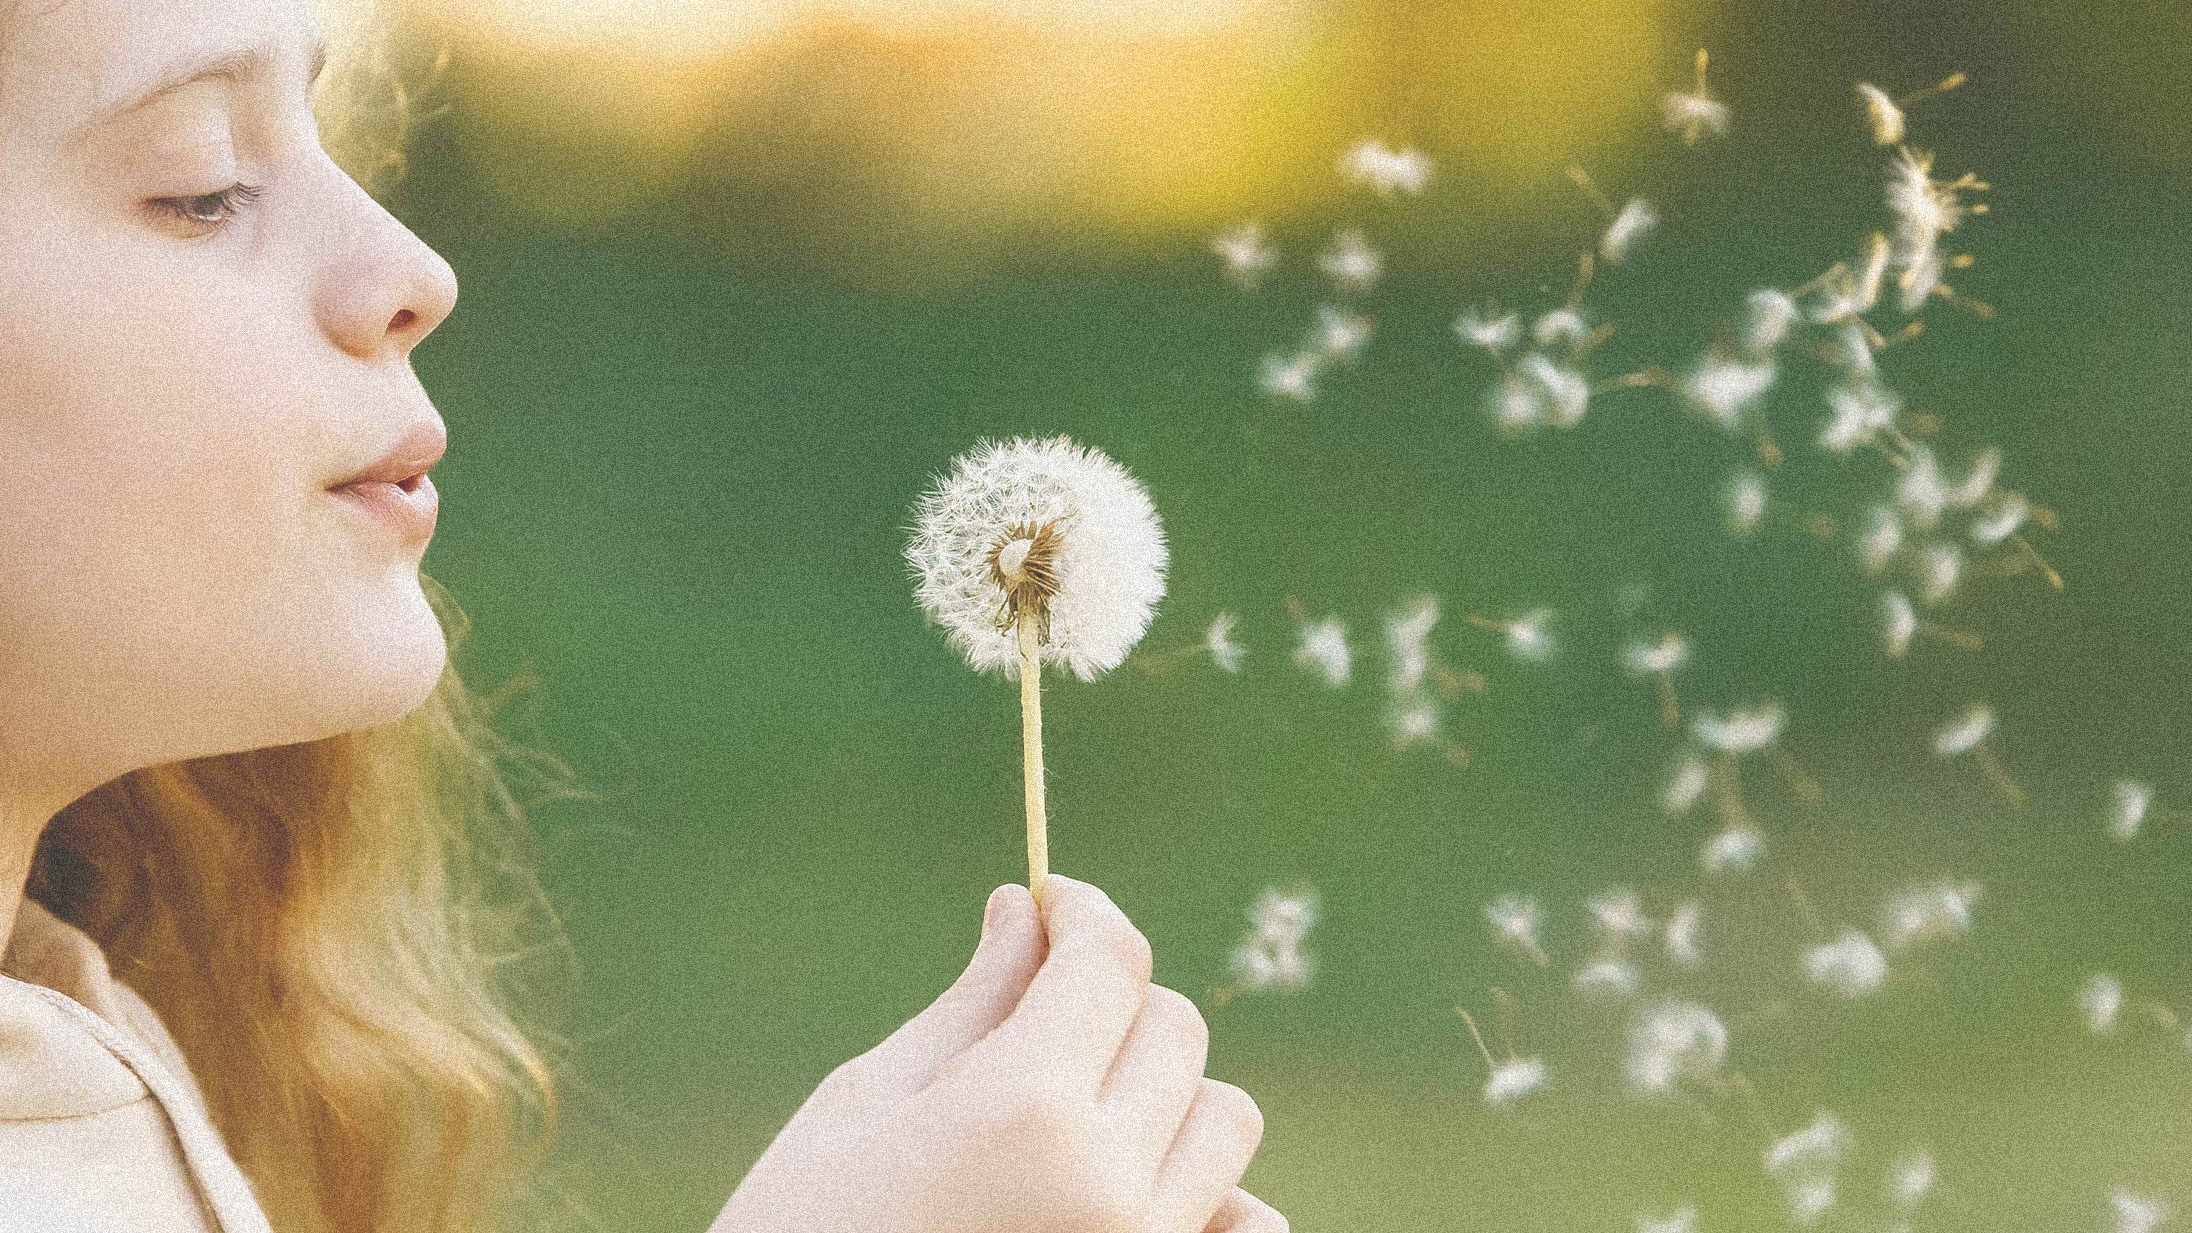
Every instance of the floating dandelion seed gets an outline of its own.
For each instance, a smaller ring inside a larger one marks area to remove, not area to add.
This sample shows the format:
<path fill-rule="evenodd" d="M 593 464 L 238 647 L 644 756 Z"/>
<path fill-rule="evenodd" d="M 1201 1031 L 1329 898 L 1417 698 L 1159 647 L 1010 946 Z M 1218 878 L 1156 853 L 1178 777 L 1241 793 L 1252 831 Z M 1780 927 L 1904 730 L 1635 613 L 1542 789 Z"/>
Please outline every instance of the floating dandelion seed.
<path fill-rule="evenodd" d="M 1547 628 L 1554 615 L 1550 609 L 1536 609 L 1516 619 L 1502 621 L 1494 620 L 1472 613 L 1465 618 L 1477 628 L 1503 634 L 1508 652 L 1517 659 L 1532 662 L 1544 661 L 1554 652 L 1554 642 Z"/>
<path fill-rule="evenodd" d="M 1238 674 L 1241 670 L 1241 662 L 1246 649 L 1232 639 L 1232 634 L 1237 625 L 1237 618 L 1231 612 L 1220 612 L 1215 616 L 1206 633 L 1205 646 L 1213 661 L 1220 669 L 1230 674 Z"/>
<path fill-rule="evenodd" d="M 1429 634 L 1440 616 L 1436 597 L 1420 596 L 1410 601 L 1401 613 L 1388 616 L 1386 622 L 1387 643 L 1391 659 L 1389 685 L 1396 694 L 1419 688 L 1430 665 Z"/>
<path fill-rule="evenodd" d="M 1669 958 L 1679 966 L 1694 968 L 1704 965 L 1704 956 L 1699 944 L 1699 933 L 1702 923 L 1702 907 L 1694 902 L 1684 902 L 1672 911 L 1664 929 L 1664 945 Z"/>
<path fill-rule="evenodd" d="M 1519 317 L 1513 313 L 1495 315 L 1496 309 L 1489 304 L 1465 310 L 1453 323 L 1453 329 L 1465 344 L 1482 348 L 1496 355 L 1519 341 L 1521 334 Z"/>
<path fill-rule="evenodd" d="M 1631 198 L 1620 210 L 1601 237 L 1598 248 L 1600 256 L 1610 264 L 1618 264 L 1625 260 L 1629 251 L 1643 235 L 1657 225 L 1660 217 L 1644 200 Z"/>
<path fill-rule="evenodd" d="M 1709 1084 L 1716 1082 L 1728 1051 L 1729 1035 L 1721 1019 L 1706 1007 L 1688 1002 L 1666 1002 L 1640 1012 L 1631 1025 L 1624 1061 L 1625 1074 L 1632 1091 L 1647 1095 L 1661 1095 L 1672 1091 L 1682 1080 L 1689 1079 Z"/>
<path fill-rule="evenodd" d="M 1700 864 L 1707 873 L 1738 872 L 1750 870 L 1763 853 L 1763 838 L 1756 830 L 1743 826 L 1730 826 L 1708 840 L 1700 852 Z"/>
<path fill-rule="evenodd" d="M 1328 687 L 1337 688 L 1347 685 L 1351 674 L 1351 654 L 1344 622 L 1337 618 L 1330 618 L 1313 624 L 1304 623 L 1301 627 L 1298 644 L 1292 656 L 1296 666 L 1320 673 Z"/>
<path fill-rule="evenodd" d="M 1687 812 L 1704 792 L 1708 784 L 1708 771 L 1705 763 L 1693 754 L 1684 754 L 1679 760 L 1662 794 L 1662 805 L 1666 812 L 1677 815 Z"/>
<path fill-rule="evenodd" d="M 1709 748 L 1726 753 L 1744 753 L 1764 748 L 1776 740 L 1784 726 L 1786 714 L 1779 702 L 1768 700 L 1747 709 L 1737 709 L 1718 716 L 1707 714 L 1695 716 L 1692 721 L 1692 731 L 1697 740 Z"/>
<path fill-rule="evenodd" d="M 2135 837 L 2150 808 L 2152 795 L 2151 788 L 2142 782 L 2127 780 L 2116 783 L 2113 788 L 2114 805 L 2108 828 L 2109 836 L 2120 842 L 2126 842 Z"/>
<path fill-rule="evenodd" d="M 1504 894 L 1485 906 L 1484 913 L 1496 940 L 1521 950 L 1539 967 L 1547 967 L 1550 961 L 1539 942 L 1539 929 L 1542 913 L 1538 902 L 1532 897 L 1516 894 Z"/>
<path fill-rule="evenodd" d="M 1903 111 L 1886 92 L 1867 83 L 1859 82 L 1855 88 L 1863 102 L 1875 143 L 1884 146 L 1894 145 L 1902 141 L 1905 127 Z"/>
<path fill-rule="evenodd" d="M 1874 381 L 1866 380 L 1857 383 L 1832 386 L 1825 392 L 1831 414 L 1818 439 L 1821 447 L 1836 453 L 1846 453 L 1860 445 L 1877 445 L 1881 433 L 1895 430 L 1895 419 L 1901 408 L 1901 400 L 1890 390 Z"/>
<path fill-rule="evenodd" d="M 1316 892 L 1304 883 L 1290 889 L 1266 888 L 1246 915 L 1255 928 L 1229 955 L 1232 980 L 1214 992 L 1214 1004 L 1223 1005 L 1239 994 L 1273 989 L 1288 990 L 1303 988 L 1311 979 L 1316 968 L 1311 958 L 1301 952 L 1302 939 L 1319 914 Z"/>
<path fill-rule="evenodd" d="M 1510 1046 L 1508 1060 L 1504 1062 L 1495 1061 L 1473 1017 L 1465 1007 L 1456 1006 L 1456 1010 L 1462 1017 L 1487 1067 L 1488 1075 L 1483 1091 L 1483 1099 L 1488 1106 L 1497 1107 L 1541 1090 L 1547 1085 L 1549 1076 L 1542 1059 L 1517 1057 Z M 1494 989 L 1494 995 L 1504 996 L 1500 990 Z"/>
<path fill-rule="evenodd" d="M 1303 350 L 1288 356 L 1268 354 L 1263 358 L 1259 381 L 1261 388 L 1269 395 L 1304 402 L 1312 400 L 1315 393 L 1313 382 L 1322 366 L 1322 357 L 1314 350 Z"/>
<path fill-rule="evenodd" d="M 1378 280 L 1383 268 L 1382 258 L 1358 229 L 1345 229 L 1336 234 L 1330 246 L 1317 257 L 1318 268 L 1333 280 L 1339 292 L 1344 295 L 1365 292 Z"/>
<path fill-rule="evenodd" d="M 1813 983 L 1846 998 L 1859 998 L 1877 991 L 1884 982 L 1887 970 L 1885 955 L 1862 931 L 1847 928 L 1834 942 L 1805 951 L 1803 962 L 1806 975 Z"/>
<path fill-rule="evenodd" d="M 1593 331 L 1577 309 L 1564 307 L 1549 311 L 1537 318 L 1532 326 L 1532 339 L 1541 347 L 1567 346 L 1578 351 L 1592 337 Z"/>
<path fill-rule="evenodd" d="M 905 555 L 921 606 L 977 671 L 1018 677 L 1022 688 L 1024 771 L 1032 893 L 1039 899 L 1047 869 L 1040 724 L 1040 664 L 1060 665 L 1085 682 L 1117 666 L 1141 637 L 1163 592 L 1168 550 L 1154 507 L 1142 486 L 1106 454 L 1061 437 L 978 442 L 919 500 Z"/>
<path fill-rule="evenodd" d="M 1729 109 L 1711 94 L 1706 84 L 1707 50 L 1700 48 L 1695 57 L 1695 84 L 1692 92 L 1668 91 L 1661 98 L 1662 121 L 1667 131 L 1680 135 L 1685 145 L 1695 145 L 1707 132 L 1718 137 L 1728 131 Z"/>
<path fill-rule="evenodd" d="M 1734 432 L 1741 426 L 1744 414 L 1751 409 L 1774 383 L 1777 368 L 1771 359 L 1749 360 L 1708 356 L 1692 371 L 1680 379 L 1678 391 L 1690 405 L 1720 427 Z"/>
<path fill-rule="evenodd" d="M 1832 1170 L 1849 1148 L 1852 1137 L 1845 1124 L 1834 1114 L 1822 1111 L 1816 1114 L 1812 1123 L 1806 1127 L 1774 1141 L 1764 1152 L 1764 1169 L 1771 1176 L 1786 1178 L 1817 1174 Z"/>
<path fill-rule="evenodd" d="M 1318 306 L 1318 323 L 1314 331 L 1313 350 L 1326 361 L 1352 361 L 1371 337 L 1375 324 L 1373 318 L 1326 304 Z"/>
<path fill-rule="evenodd" d="M 1636 1233 L 1694 1233 L 1697 1214 L 1694 1207 L 1684 1206 L 1664 1216 L 1659 1216 L 1640 1212 L 1635 1220 Z"/>
<path fill-rule="evenodd" d="M 1771 287 L 1752 291 L 1746 298 L 1743 321 L 1742 346 L 1753 359 L 1760 359 L 1780 346 L 1800 313 L 1795 301 L 1783 291 Z"/>
<path fill-rule="evenodd" d="M 1977 884 L 1943 882 L 1906 888 L 1891 895 L 1883 906 L 1881 916 L 1883 932 L 1890 950 L 1902 951 L 1920 943 L 1965 935 L 1970 930 L 1973 906 L 1981 891 Z"/>
<path fill-rule="evenodd" d="M 1890 1173 L 1889 1193 L 1891 1200 L 1899 1206 L 1906 1208 L 1914 1206 L 1930 1192 L 1936 1181 L 1936 1166 L 1932 1154 L 1924 1147 L 1916 1147 L 1909 1151 L 1895 1163 Z"/>
<path fill-rule="evenodd" d="M 1647 674 L 1654 677 L 1659 695 L 1662 727 L 1671 730 L 1678 725 L 1679 709 L 1672 674 L 1686 662 L 1689 654 L 1689 642 L 1679 634 L 1671 631 L 1664 633 L 1657 642 L 1631 641 L 1624 649 L 1624 662 L 1632 673 Z"/>
<path fill-rule="evenodd" d="M 2157 1200 L 2146 1198 L 2119 1187 L 2110 1194 L 2110 1201 L 2115 1223 L 2113 1233 L 2148 1233 L 2171 1216 L 2169 1208 Z"/>
<path fill-rule="evenodd" d="M 1515 362 L 1519 381 L 1533 392 L 1537 413 L 1533 418 L 1556 427 L 1572 427 L 1583 419 L 1589 395 L 1589 383 L 1581 373 L 1558 365 L 1541 353 L 1531 352 Z"/>
<path fill-rule="evenodd" d="M 2022 807 L 2024 792 L 2011 778 L 1987 742 L 1996 722 L 1993 710 L 1984 703 L 1975 703 L 1936 732 L 1933 741 L 1934 752 L 1944 759 L 1970 753 L 1977 760 L 1984 774 L 2013 806 Z"/>
<path fill-rule="evenodd" d="M 1787 1192 L 1791 1219 L 1799 1225 L 1811 1225 L 1833 1205 L 1836 1194 L 1836 1181 L 1832 1178 L 1815 1178 L 1792 1184 Z"/>
<path fill-rule="evenodd" d="M 2115 1028 L 2124 998 L 2124 992 L 2120 981 L 2112 975 L 2101 973 L 2090 976 L 2080 990 L 2079 1005 L 2089 1030 L 2096 1034 L 2108 1034 Z"/>
<path fill-rule="evenodd" d="M 1920 600 L 1929 606 L 1939 604 L 1953 593 L 1962 575 L 1963 555 L 1953 544 L 1935 543 L 1927 546 L 1919 556 Z"/>
<path fill-rule="evenodd" d="M 1918 620 L 1915 609 L 1907 597 L 1896 591 L 1882 593 L 1881 599 L 1883 630 L 1886 654 L 1891 658 L 1901 657 L 1908 649 L 1918 627 Z"/>
<path fill-rule="evenodd" d="M 1602 892 L 1589 899 L 1586 905 L 1598 928 L 1616 947 L 1634 937 L 1648 936 L 1655 931 L 1654 924 L 1643 915 L 1640 901 L 1634 892 L 1626 888 L 1617 887 Z"/>
<path fill-rule="evenodd" d="M 1636 995 L 1640 987 L 1641 975 L 1633 965 L 1617 959 L 1603 958 L 1591 962 L 1576 972 L 1571 979 L 1571 987 L 1580 994 L 1624 997 Z"/>
<path fill-rule="evenodd" d="M 2027 499 L 2018 494 L 2004 494 L 1996 499 L 1988 513 L 1974 518 L 1970 526 L 1970 533 L 1974 541 L 1984 546 L 1992 546 L 1998 544 L 2016 532 L 2030 515 L 2031 507 Z"/>
<path fill-rule="evenodd" d="M 1348 181 L 1371 188 L 1382 197 L 1391 197 L 1396 191 L 1413 196 L 1422 193 L 1433 171 L 1431 160 L 1421 152 L 1411 148 L 1395 150 L 1374 139 L 1359 142 L 1343 154 L 1339 161 L 1339 172 Z"/>
<path fill-rule="evenodd" d="M 1912 527 L 1927 532 L 1936 526 L 1949 501 L 1948 485 L 1931 450 L 1922 444 L 1910 449 L 1907 467 L 1897 481 L 1896 500 L 1900 508 L 1904 510 Z"/>
<path fill-rule="evenodd" d="M 1859 559 L 1867 574 L 1877 574 L 1902 549 L 1903 529 L 1901 520 L 1892 508 L 1879 506 L 1869 510 L 1867 528 L 1859 542 Z"/>
<path fill-rule="evenodd" d="M 1739 537 L 1753 534 L 1762 521 L 1766 512 L 1767 494 L 1764 479 L 1753 471 L 1738 471 L 1729 480 L 1724 491 L 1724 499 L 1727 506 L 1727 527 L 1730 533 Z"/>
<path fill-rule="evenodd" d="M 1254 290 L 1260 286 L 1264 275 L 1277 262 L 1277 252 L 1267 241 L 1264 228 L 1260 223 L 1250 222 L 1220 233 L 1211 242 L 1210 247 L 1224 262 L 1228 277 L 1243 290 Z"/>

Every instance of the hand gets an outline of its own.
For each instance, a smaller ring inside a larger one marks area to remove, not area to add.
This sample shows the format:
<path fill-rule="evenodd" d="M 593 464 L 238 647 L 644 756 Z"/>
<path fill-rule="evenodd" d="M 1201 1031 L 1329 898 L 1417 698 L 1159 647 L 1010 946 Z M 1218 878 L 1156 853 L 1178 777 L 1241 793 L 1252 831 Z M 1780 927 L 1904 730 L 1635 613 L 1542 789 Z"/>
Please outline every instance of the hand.
<path fill-rule="evenodd" d="M 873 1048 L 838 1067 L 816 1088 L 736 1189 L 708 1233 L 1283 1233 L 1286 1219 L 1236 1186 L 1262 1138 L 1262 1111 L 1238 1086 L 1203 1077 L 1209 1030 L 1187 996 L 1153 983 L 1150 944 L 1100 888 L 1055 874 L 1048 876 L 1040 920 L 1027 888 L 1009 883 L 990 895 L 991 916 L 970 966 L 936 1001 Z"/>

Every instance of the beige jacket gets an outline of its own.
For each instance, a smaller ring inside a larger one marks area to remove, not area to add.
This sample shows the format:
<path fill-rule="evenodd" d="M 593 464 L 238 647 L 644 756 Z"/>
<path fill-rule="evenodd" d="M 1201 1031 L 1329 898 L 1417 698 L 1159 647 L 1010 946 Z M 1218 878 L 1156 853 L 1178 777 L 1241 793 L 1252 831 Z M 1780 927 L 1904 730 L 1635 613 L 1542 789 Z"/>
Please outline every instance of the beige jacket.
<path fill-rule="evenodd" d="M 155 1012 L 135 991 L 114 978 L 97 942 L 26 897 L 0 965 L 0 1233 L 272 1233 L 267 1218 L 208 1117 L 198 1082 Z"/>

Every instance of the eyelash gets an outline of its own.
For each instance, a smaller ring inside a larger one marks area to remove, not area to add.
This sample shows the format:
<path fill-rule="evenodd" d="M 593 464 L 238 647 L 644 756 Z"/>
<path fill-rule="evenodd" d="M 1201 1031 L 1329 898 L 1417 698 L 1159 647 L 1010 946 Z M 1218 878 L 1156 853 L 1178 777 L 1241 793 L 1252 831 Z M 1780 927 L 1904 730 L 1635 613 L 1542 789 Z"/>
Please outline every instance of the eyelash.
<path fill-rule="evenodd" d="M 239 207 L 256 201 L 265 187 L 238 183 L 215 193 L 179 198 L 159 199 L 152 203 L 160 212 L 186 222 L 217 228 L 226 226 L 239 212 Z M 189 207 L 209 201 L 215 202 L 219 217 L 207 218 Z"/>

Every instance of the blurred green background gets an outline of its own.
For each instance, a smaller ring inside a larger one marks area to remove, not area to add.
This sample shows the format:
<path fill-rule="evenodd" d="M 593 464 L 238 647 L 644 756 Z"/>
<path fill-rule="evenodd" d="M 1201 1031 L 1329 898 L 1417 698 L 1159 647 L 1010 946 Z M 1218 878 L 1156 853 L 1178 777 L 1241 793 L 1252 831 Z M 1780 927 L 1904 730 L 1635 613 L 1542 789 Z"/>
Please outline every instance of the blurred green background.
<path fill-rule="evenodd" d="M 1885 1228 L 1886 1160 L 1923 1143 L 1941 1163 L 1917 1229 L 2109 1229 L 2111 1186 L 2192 1208 L 2192 1049 L 2134 1005 L 2113 1037 L 2085 1031 L 2075 994 L 2090 971 L 2192 1017 L 2191 822 L 2159 820 L 2128 845 L 2102 833 L 2115 779 L 2152 781 L 2159 810 L 2189 809 L 2185 392 L 2192 377 L 2185 10 L 2174 5 L 1759 3 L 983 4 L 624 7 L 479 1 L 415 7 L 416 45 L 455 44 L 448 114 L 420 132 L 390 207 L 455 266 L 462 302 L 414 361 L 451 428 L 441 528 L 426 561 L 476 622 L 467 673 L 484 686 L 529 669 L 545 681 L 519 734 L 565 757 L 606 799 L 538 806 L 551 885 L 587 964 L 571 1032 L 587 1041 L 557 1166 L 605 1229 L 698 1233 L 815 1082 L 927 1005 L 966 964 L 987 891 L 1024 875 L 1016 687 L 971 673 L 914 606 L 900 555 L 914 497 L 977 437 L 1063 432 L 1108 452 L 1147 484 L 1173 545 L 1169 592 L 1135 658 L 1100 682 L 1046 681 L 1052 869 L 1103 886 L 1154 942 L 1157 981 L 1195 995 L 1214 1029 L 1208 1071 L 1257 1097 L 1268 1131 L 1243 1184 L 1307 1231 L 1628 1230 L 1638 1213 L 1696 1205 L 1702 1231 L 1788 1224 L 1759 1163 L 1767 1134 L 1730 1101 L 1638 1104 L 1620 1086 L 1624 1012 L 1578 999 L 1564 982 L 1590 951 L 1586 897 L 1627 885 L 1656 919 L 1683 898 L 1706 904 L 1705 969 L 1646 963 L 1647 984 L 1720 1010 L 1774 1134 L 1834 1110 L 1856 1134 L 1839 1201 L 1817 1228 Z M 1935 443 L 1954 472 L 1984 444 L 2004 449 L 2004 481 L 2062 516 L 2033 540 L 2067 579 L 1977 578 L 1932 617 L 1985 636 L 1978 654 L 1924 640 L 1901 662 L 1878 654 L 1872 585 L 1801 517 L 1851 519 L 1886 490 L 1883 460 L 1816 454 L 1817 392 L 1791 380 L 1770 414 L 1790 457 L 1759 537 L 1722 534 L 1718 487 L 1752 453 L 1648 390 L 1605 394 L 1575 432 L 1504 439 L 1479 407 L 1493 370 L 1448 324 L 1487 296 L 1532 313 L 1557 303 L 1603 221 L 1564 170 L 1657 205 L 1666 225 L 1589 297 L 1617 327 L 1606 367 L 1688 363 L 1752 287 L 1800 284 L 1882 225 L 1880 172 L 1851 83 L 1909 91 L 1959 69 L 1969 84 L 1911 107 L 1912 142 L 1992 182 L 1991 210 L 1949 238 L 1978 261 L 1951 281 L 2000 311 L 1984 321 L 1936 301 L 1925 334 L 1882 355 L 1883 378 L 1944 426 Z M 1671 626 L 1695 640 L 1684 705 L 1785 701 L 1790 751 L 1826 792 L 1809 810 L 1766 770 L 1745 778 L 1776 862 L 1832 921 L 1869 928 L 1889 891 L 1944 875 L 1983 883 L 1972 935 L 1897 966 L 1878 997 L 1842 1003 L 1802 984 L 1795 954 L 1812 940 L 1773 880 L 1705 881 L 1694 856 L 1711 823 L 1656 807 L 1674 745 L 1618 647 Z M 1328 293 L 1309 257 L 1349 224 L 1387 252 L 1370 346 L 1300 405 L 1258 391 L 1260 357 L 1295 347 Z M 1384 727 L 1382 619 L 1419 593 L 1439 597 L 1438 657 L 1487 681 L 1445 718 L 1469 764 L 1394 747 Z M 1211 1002 L 1259 891 L 1304 880 L 1319 894 L 1309 986 Z M 1554 1069 L 1545 1095 L 1491 1110 L 1457 1004 L 1487 1017 L 1495 984 L 1518 996 L 1517 1042 Z M 1931 730 L 1980 698 L 2002 716 L 1993 746 L 2032 799 L 2011 811 L 1969 765 L 1932 759 Z M 1425 195 L 1382 200 L 1339 179 L 1333 160 L 1361 137 L 1420 147 L 1438 162 Z M 1687 148 L 1658 127 L 1658 94 L 1687 84 L 1697 46 L 1734 118 L 1728 137 Z M 1349 622 L 1356 680 L 1333 691 L 1292 665 L 1288 601 Z M 1480 910 L 1509 889 L 1547 904 L 1549 973 L 1491 947 Z M 1209 237 L 1249 218 L 1269 225 L 1283 260 L 1253 294 L 1223 279 Z M 1465 618 L 1555 608 L 1556 657 L 1520 664 Z M 1188 654 L 1156 673 L 1140 662 L 1195 642 L 1222 609 L 1251 649 L 1238 678 Z"/>

